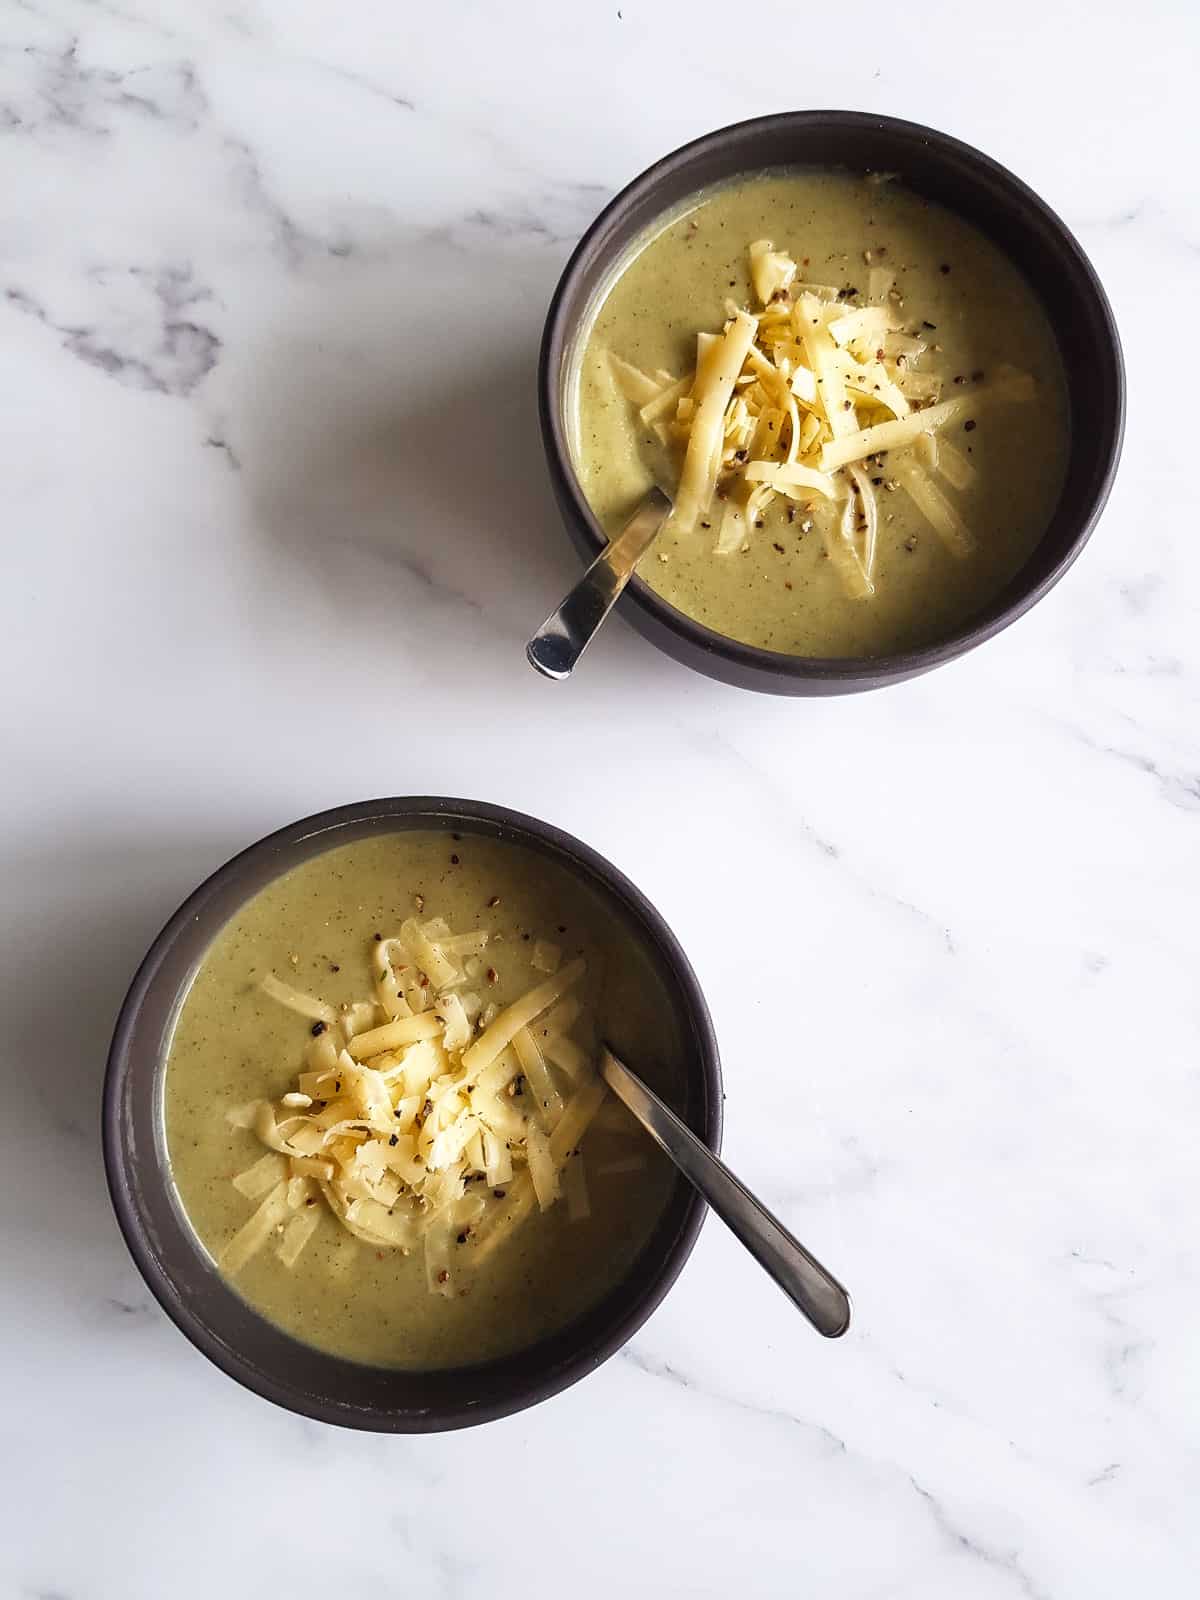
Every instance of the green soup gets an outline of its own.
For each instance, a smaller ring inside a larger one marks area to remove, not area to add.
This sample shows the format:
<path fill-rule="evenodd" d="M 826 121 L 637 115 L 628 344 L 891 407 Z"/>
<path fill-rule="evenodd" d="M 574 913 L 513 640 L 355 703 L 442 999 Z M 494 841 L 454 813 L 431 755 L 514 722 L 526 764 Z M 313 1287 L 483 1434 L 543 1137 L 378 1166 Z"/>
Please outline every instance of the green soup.
<path fill-rule="evenodd" d="M 227 1109 L 255 1098 L 275 1098 L 292 1089 L 313 1024 L 264 996 L 258 982 L 271 972 L 337 1006 L 372 993 L 369 953 L 376 932 L 395 933 L 419 896 L 423 916 L 444 918 L 455 931 L 488 930 L 488 1000 L 503 1008 L 545 976 L 531 962 L 537 939 L 555 940 L 567 958 L 582 954 L 588 966 L 580 991 L 604 1036 L 678 1104 L 682 1096 L 682 1052 L 675 1019 L 654 966 L 630 927 L 594 892 L 565 870 L 526 849 L 467 834 L 396 832 L 327 850 L 273 882 L 242 909 L 215 938 L 182 1004 L 170 1044 L 165 1074 L 165 1129 L 172 1176 L 182 1205 L 200 1241 L 215 1259 L 253 1209 L 230 1181 L 264 1153 L 254 1134 L 228 1125 Z M 592 1214 L 572 1222 L 563 1203 L 532 1214 L 471 1278 L 469 1291 L 450 1299 L 428 1293 L 421 1251 L 377 1250 L 349 1234 L 323 1205 L 314 1238 L 290 1270 L 265 1248 L 237 1274 L 236 1289 L 264 1316 L 311 1345 L 365 1363 L 414 1368 L 446 1367 L 488 1359 L 528 1345 L 593 1305 L 627 1273 L 668 1202 L 674 1176 L 664 1160 L 610 1099 L 582 1140 Z"/>
<path fill-rule="evenodd" d="M 714 555 L 711 535 L 665 533 L 641 562 L 638 575 L 664 600 L 716 632 L 755 646 L 801 656 L 872 656 L 918 647 L 945 636 L 991 601 L 1023 565 L 1047 526 L 1061 489 L 1068 441 L 1068 412 L 1060 357 L 1044 311 L 1020 273 L 988 240 L 954 215 L 892 183 L 832 172 L 791 172 L 756 176 L 701 194 L 634 247 L 597 305 L 573 383 L 573 451 L 582 488 L 607 533 L 614 534 L 655 480 L 670 490 L 678 469 L 612 379 L 610 352 L 648 372 L 688 373 L 694 365 L 697 332 L 721 330 L 727 297 L 752 306 L 746 247 L 764 236 L 798 260 L 802 279 L 856 291 L 866 288 L 866 255 L 883 253 L 895 279 L 903 323 L 935 346 L 928 360 L 945 376 L 945 392 L 1004 363 L 1030 373 L 1038 383 L 1035 403 L 1000 407 L 947 433 L 976 471 L 971 486 L 950 496 L 975 535 L 973 553 L 953 556 L 904 492 L 882 492 L 875 594 L 863 600 L 849 596 L 826 554 L 821 534 L 776 501 L 739 554 Z"/>

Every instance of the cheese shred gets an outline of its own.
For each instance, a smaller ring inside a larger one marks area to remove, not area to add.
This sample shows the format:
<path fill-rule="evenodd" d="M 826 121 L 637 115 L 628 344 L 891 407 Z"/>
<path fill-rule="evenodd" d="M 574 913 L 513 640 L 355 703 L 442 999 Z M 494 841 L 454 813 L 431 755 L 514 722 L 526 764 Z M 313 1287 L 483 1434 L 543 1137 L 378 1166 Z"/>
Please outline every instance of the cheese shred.
<path fill-rule="evenodd" d="M 607 1093 L 596 1069 L 593 1028 L 577 989 L 587 967 L 581 958 L 563 964 L 557 944 L 537 940 L 530 965 L 547 975 L 501 1011 L 458 989 L 463 977 L 454 960 L 475 957 L 489 942 L 482 930 L 455 936 L 444 922 L 407 920 L 395 937 L 375 940 L 370 963 L 379 998 L 336 1008 L 269 975 L 260 985 L 267 994 L 313 1023 L 313 1034 L 299 1050 L 294 1083 L 274 1102 L 264 1100 L 226 1110 L 228 1124 L 255 1134 L 267 1151 L 232 1179 L 233 1187 L 257 1208 L 226 1244 L 217 1264 L 233 1275 L 270 1244 L 283 1267 L 292 1269 L 326 1217 L 371 1248 L 423 1252 L 427 1286 L 438 1297 L 468 1292 L 470 1271 L 501 1245 L 531 1213 L 563 1203 L 568 1222 L 584 1221 L 592 1212 L 579 1143 Z M 628 392 L 646 393 L 640 374 L 615 369 Z M 389 1020 L 374 1026 L 381 1005 Z"/>
<path fill-rule="evenodd" d="M 985 384 L 979 375 L 943 402 L 941 374 L 917 368 L 929 350 L 922 328 L 905 331 L 893 272 L 872 265 L 866 292 L 797 282 L 797 263 L 768 238 L 748 245 L 749 275 L 759 307 L 755 312 L 726 299 L 727 318 L 720 333 L 698 333 L 694 371 L 678 379 L 667 373 L 646 374 L 610 352 L 614 380 L 645 423 L 679 458 L 671 526 L 682 536 L 709 529 L 713 554 L 725 557 L 745 549 L 773 500 L 781 494 L 810 514 L 849 596 L 868 601 L 876 592 L 880 522 L 874 487 L 886 478 L 903 489 L 952 554 L 962 558 L 974 547 L 974 537 L 962 514 L 922 467 L 922 461 L 957 493 L 971 489 L 976 469 L 952 444 L 935 451 L 939 433 L 952 423 L 972 426 L 977 414 L 995 404 L 1030 403 L 1038 393 L 1033 377 L 1004 366 Z M 886 464 L 879 458 L 894 451 L 899 458 Z"/>

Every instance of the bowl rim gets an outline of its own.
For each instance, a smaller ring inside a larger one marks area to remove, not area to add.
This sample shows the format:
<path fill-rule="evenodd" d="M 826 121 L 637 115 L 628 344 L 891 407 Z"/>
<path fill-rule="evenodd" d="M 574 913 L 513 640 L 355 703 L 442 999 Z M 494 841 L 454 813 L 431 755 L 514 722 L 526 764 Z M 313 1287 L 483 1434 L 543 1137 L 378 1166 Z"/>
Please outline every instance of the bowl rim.
<path fill-rule="evenodd" d="M 999 612 L 978 622 L 967 621 L 947 637 L 917 649 L 871 656 L 809 658 L 749 645 L 705 626 L 669 603 L 635 574 L 623 594 L 660 628 L 678 636 L 694 651 L 719 658 L 749 679 L 771 675 L 794 682 L 825 681 L 865 688 L 909 678 L 956 658 L 998 634 L 1034 606 L 1067 572 L 1084 548 L 1109 497 L 1120 459 L 1126 416 L 1126 381 L 1122 346 L 1110 303 L 1090 259 L 1062 218 L 1020 177 L 978 148 L 928 125 L 882 114 L 838 109 L 812 109 L 768 114 L 728 124 L 685 143 L 647 167 L 611 199 L 580 238 L 560 276 L 549 304 L 540 348 L 537 377 L 539 416 L 545 454 L 557 499 L 568 504 L 592 554 L 597 556 L 608 541 L 580 486 L 573 464 L 559 394 L 559 374 L 574 324 L 565 309 L 590 257 L 594 241 L 632 206 L 652 195 L 657 185 L 698 156 L 749 133 L 783 133 L 803 127 L 883 132 L 932 146 L 1001 185 L 1057 237 L 1091 297 L 1103 338 L 1103 356 L 1112 363 L 1114 414 L 1093 493 L 1075 533 L 1054 565 L 1029 587 L 1021 589 Z"/>
<path fill-rule="evenodd" d="M 708 1210 L 693 1190 L 661 1264 L 637 1297 L 622 1306 L 600 1335 L 585 1341 L 546 1376 L 530 1377 L 515 1393 L 491 1402 L 426 1406 L 416 1409 L 351 1404 L 313 1393 L 274 1372 L 266 1372 L 220 1339 L 202 1315 L 172 1291 L 177 1274 L 165 1268 L 149 1245 L 147 1224 L 136 1202 L 132 1156 L 122 1132 L 122 1101 L 132 1073 L 146 1074 L 133 1047 L 139 1017 L 157 988 L 164 961 L 182 935 L 221 907 L 217 897 L 266 858 L 279 857 L 277 870 L 252 884 L 237 904 L 208 930 L 210 940 L 264 886 L 303 861 L 338 845 L 337 831 L 353 826 L 406 818 L 437 832 L 478 822 L 504 840 L 552 857 L 603 889 L 636 921 L 669 968 L 694 1032 L 695 1058 L 686 1063 L 704 1089 L 702 1138 L 714 1153 L 720 1153 L 723 1129 L 723 1079 L 715 1032 L 699 981 L 678 939 L 652 902 L 623 872 L 581 839 L 537 817 L 486 802 L 443 796 L 399 796 L 352 803 L 309 815 L 259 838 L 223 863 L 187 896 L 159 931 L 138 967 L 120 1007 L 107 1058 L 101 1102 L 101 1141 L 108 1193 L 125 1245 L 154 1298 L 191 1344 L 238 1384 L 288 1410 L 321 1421 L 372 1431 L 406 1433 L 445 1431 L 495 1420 L 546 1400 L 583 1378 L 616 1353 L 637 1332 L 671 1289 L 691 1254 Z M 161 1147 L 155 1149 L 152 1183 L 171 1186 Z M 290 856 L 317 835 L 329 834 L 326 846 Z M 154 1051 L 151 1087 L 159 1085 L 164 1053 Z M 447 1371 L 482 1372 L 494 1363 L 487 1362 Z M 186 990 L 175 982 L 173 1000 Z M 609 1293 L 620 1295 L 625 1279 Z M 367 1371 L 392 1371 L 361 1364 Z"/>

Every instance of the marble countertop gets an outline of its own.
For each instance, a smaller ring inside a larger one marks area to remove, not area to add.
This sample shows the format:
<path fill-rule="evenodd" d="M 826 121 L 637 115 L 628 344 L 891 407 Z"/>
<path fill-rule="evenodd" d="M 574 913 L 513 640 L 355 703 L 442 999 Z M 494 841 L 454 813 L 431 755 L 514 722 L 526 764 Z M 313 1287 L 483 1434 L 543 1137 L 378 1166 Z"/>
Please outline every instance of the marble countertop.
<path fill-rule="evenodd" d="M 1185 426 L 1188 317 L 1200 286 L 1193 108 L 1200 14 L 1180 0 L 1141 5 L 858 6 L 829 49 L 811 10 L 762 0 L 742 34 L 714 1 L 424 6 L 307 0 L 13 0 L 0 17 L 0 466 L 6 526 L 3 614 L 4 1205 L 0 1213 L 4 1600 L 150 1600 L 343 1592 L 515 1600 L 562 1594 L 1073 1600 L 1189 1592 L 1199 1561 L 1196 896 L 1200 881 L 1195 445 Z M 97 1147 L 98 1095 L 107 1036 L 131 971 L 166 915 L 205 873 L 265 830 L 352 797 L 403 792 L 471 793 L 543 815 L 597 845 L 645 888 L 677 930 L 709 993 L 728 1075 L 727 1155 L 854 1290 L 857 1324 L 840 1344 L 819 1341 L 715 1223 L 676 1288 L 622 1355 L 558 1399 L 478 1433 L 408 1440 L 348 1434 L 278 1412 L 208 1366 L 152 1304 L 110 1220 Z M 977 143 L 1030 181 L 1077 231 L 1109 290 L 1126 343 L 1131 406 L 1123 469 L 1104 519 L 1076 569 L 1031 615 L 969 659 L 897 690 L 794 704 L 727 690 L 673 665 L 618 622 L 564 689 L 530 674 L 520 644 L 576 571 L 542 473 L 531 384 L 547 297 L 573 241 L 609 194 L 664 151 L 715 125 L 808 102 L 910 115 Z M 424 708 L 424 738 L 378 717 L 384 679 Z"/>

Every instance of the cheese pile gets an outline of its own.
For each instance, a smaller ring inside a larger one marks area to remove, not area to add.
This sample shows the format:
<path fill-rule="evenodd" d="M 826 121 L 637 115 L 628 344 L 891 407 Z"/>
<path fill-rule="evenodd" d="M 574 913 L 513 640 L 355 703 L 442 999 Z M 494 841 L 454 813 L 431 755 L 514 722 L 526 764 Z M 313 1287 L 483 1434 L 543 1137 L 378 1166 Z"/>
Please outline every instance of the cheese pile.
<path fill-rule="evenodd" d="M 695 371 L 681 380 L 664 371 L 651 376 L 612 354 L 613 375 L 643 423 L 681 456 L 671 525 L 682 534 L 715 528 L 714 553 L 727 556 L 742 549 L 777 495 L 800 504 L 815 521 L 848 592 L 859 599 L 874 594 L 880 521 L 876 488 L 905 490 L 954 555 L 966 556 L 972 548 L 972 532 L 933 474 L 958 491 L 968 489 L 976 474 L 966 456 L 942 437 L 948 423 L 970 423 L 989 404 L 1033 399 L 1033 378 L 1003 366 L 987 383 L 957 379 L 953 397 L 942 400 L 942 378 L 920 366 L 929 343 L 903 326 L 892 272 L 872 265 L 865 304 L 850 304 L 854 291 L 797 282 L 797 263 L 765 238 L 749 245 L 750 274 L 760 309 L 753 313 L 728 300 L 723 332 L 698 334 Z M 901 458 L 884 464 L 883 455 L 899 451 Z"/>
<path fill-rule="evenodd" d="M 293 1089 L 278 1102 L 256 1101 L 226 1113 L 231 1124 L 253 1130 L 269 1151 L 232 1181 L 243 1196 L 261 1203 L 218 1258 L 222 1269 L 235 1274 L 274 1237 L 279 1260 L 292 1267 L 311 1238 L 324 1205 L 350 1233 L 373 1246 L 407 1251 L 422 1246 L 430 1292 L 457 1294 L 467 1266 L 480 1264 L 536 1206 L 544 1210 L 564 1197 L 572 1220 L 590 1213 L 580 1140 L 606 1095 L 591 1052 L 573 1034 L 592 1040 L 584 1007 L 573 993 L 586 968 L 581 958 L 562 965 L 558 946 L 538 940 L 531 961 L 546 976 L 502 1011 L 484 1001 L 470 983 L 482 975 L 486 930 L 454 935 L 443 919 L 407 919 L 396 936 L 373 941 L 374 998 L 337 1009 L 269 975 L 262 983 L 266 993 L 311 1021 L 313 1036 Z"/>

